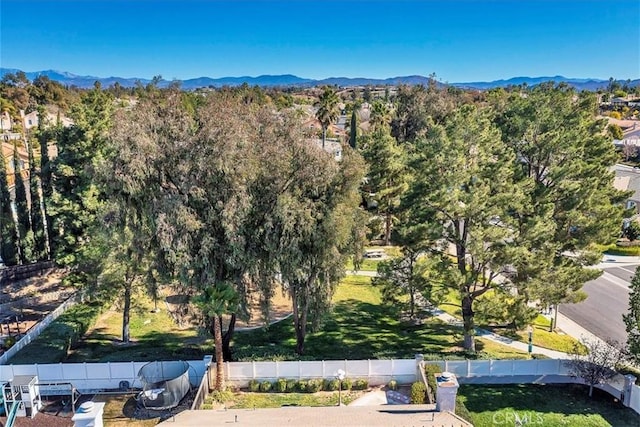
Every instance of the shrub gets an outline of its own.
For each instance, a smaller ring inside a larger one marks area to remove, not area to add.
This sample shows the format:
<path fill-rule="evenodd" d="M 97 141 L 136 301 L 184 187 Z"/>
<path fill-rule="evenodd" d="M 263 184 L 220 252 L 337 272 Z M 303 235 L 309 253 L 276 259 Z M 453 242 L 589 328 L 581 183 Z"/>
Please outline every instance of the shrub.
<path fill-rule="evenodd" d="M 249 381 L 248 387 L 250 392 L 258 392 L 260 388 L 260 384 L 258 380 L 253 379 Z"/>
<path fill-rule="evenodd" d="M 348 378 L 346 378 L 342 380 L 342 389 L 347 391 L 352 389 L 353 387 L 353 383 L 352 379 Z"/>
<path fill-rule="evenodd" d="M 324 382 L 324 390 L 327 391 L 337 391 L 340 387 L 340 381 L 337 379 L 325 379 Z"/>
<path fill-rule="evenodd" d="M 353 384 L 352 388 L 355 390 L 366 390 L 368 387 L 368 380 L 366 379 L 357 379 Z"/>
<path fill-rule="evenodd" d="M 421 404 L 425 403 L 426 395 L 427 390 L 425 384 L 421 382 L 414 382 L 411 387 L 410 396 L 410 400 L 411 404 Z"/>
<path fill-rule="evenodd" d="M 3 348 L 7 350 L 11 348 L 16 342 L 17 341 L 15 337 L 13 336 L 7 336 L 9 337 L 5 338 L 3 345 Z"/>
<path fill-rule="evenodd" d="M 286 382 L 286 391 L 288 392 L 292 392 L 296 391 L 297 387 L 297 380 L 293 379 L 287 379 Z"/>
<path fill-rule="evenodd" d="M 394 391 L 397 390 L 398 386 L 397 381 L 393 379 L 392 380 L 391 379 L 387 385 L 387 388 Z"/>
<path fill-rule="evenodd" d="M 309 393 L 313 393 L 321 391 L 323 383 L 322 379 L 312 379 L 308 381 L 307 386 L 307 392 Z"/>
<path fill-rule="evenodd" d="M 287 380 L 283 378 L 279 378 L 274 384 L 274 387 L 276 392 L 283 393 L 287 391 Z"/>
<path fill-rule="evenodd" d="M 307 387 L 308 381 L 306 380 L 298 380 L 296 384 L 296 391 L 301 392 L 305 392 L 307 391 Z"/>
<path fill-rule="evenodd" d="M 442 372 L 442 368 L 438 365 L 434 364 L 425 364 L 424 368 L 425 370 L 425 375 L 427 382 L 427 397 L 428 403 L 435 403 L 437 391 L 437 382 L 434 374 Z"/>
<path fill-rule="evenodd" d="M 271 391 L 272 387 L 272 383 L 268 381 L 264 381 L 260 384 L 259 388 L 261 392 L 267 392 Z"/>

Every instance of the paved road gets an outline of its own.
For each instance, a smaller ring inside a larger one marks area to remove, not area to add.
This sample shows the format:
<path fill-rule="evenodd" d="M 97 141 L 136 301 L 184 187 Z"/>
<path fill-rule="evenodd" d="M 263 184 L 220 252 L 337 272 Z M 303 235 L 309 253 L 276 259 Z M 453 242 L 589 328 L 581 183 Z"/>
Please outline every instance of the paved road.
<path fill-rule="evenodd" d="M 627 335 L 622 317 L 628 310 L 629 284 L 638 264 L 622 263 L 611 263 L 602 265 L 604 271 L 602 276 L 595 280 L 586 283 L 582 289 L 589 295 L 586 300 L 578 304 L 566 304 L 560 306 L 559 312 L 580 325 L 601 339 L 612 339 L 622 343 L 626 342 Z"/>

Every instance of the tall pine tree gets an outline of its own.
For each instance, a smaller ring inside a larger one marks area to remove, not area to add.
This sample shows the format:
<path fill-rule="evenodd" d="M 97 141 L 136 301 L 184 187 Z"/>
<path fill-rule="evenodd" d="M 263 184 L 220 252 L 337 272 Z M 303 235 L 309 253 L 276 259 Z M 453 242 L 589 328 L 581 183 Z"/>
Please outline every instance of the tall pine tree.
<path fill-rule="evenodd" d="M 44 223 L 42 211 L 40 182 L 34 154 L 33 145 L 36 141 L 32 139 L 27 146 L 29 167 L 29 206 L 31 230 L 34 239 L 33 256 L 34 260 L 40 260 L 46 258 L 46 246 L 44 228 Z M 43 126 L 39 124 L 38 134 L 43 131 Z"/>
<path fill-rule="evenodd" d="M 7 180 L 6 160 L 4 156 L 4 150 L 0 147 L 0 255 L 5 265 L 15 265 L 18 261 L 17 237 L 16 226 L 12 210 L 10 193 Z"/>
<path fill-rule="evenodd" d="M 21 161 L 17 146 L 14 142 L 14 153 L 13 157 L 14 171 L 14 177 L 15 199 L 19 245 L 19 254 L 21 263 L 26 263 L 32 260 L 33 253 L 33 235 L 31 231 L 31 223 L 24 180 L 22 171 Z"/>
<path fill-rule="evenodd" d="M 49 206 L 52 200 L 53 191 L 52 180 L 52 167 L 48 150 L 48 143 L 52 136 L 56 136 L 60 134 L 62 128 L 59 115 L 55 128 L 44 130 L 38 134 L 38 139 L 40 151 L 40 171 L 41 203 L 42 213 L 44 220 L 44 228 L 45 252 L 48 260 L 53 252 L 51 236 L 52 231 L 51 224 L 52 222 L 49 213 Z"/>

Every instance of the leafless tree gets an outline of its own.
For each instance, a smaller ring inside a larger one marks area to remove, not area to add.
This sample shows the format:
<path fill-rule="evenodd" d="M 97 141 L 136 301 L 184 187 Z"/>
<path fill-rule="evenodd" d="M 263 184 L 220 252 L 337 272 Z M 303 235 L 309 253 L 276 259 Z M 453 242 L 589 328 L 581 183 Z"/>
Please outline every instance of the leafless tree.
<path fill-rule="evenodd" d="M 589 397 L 592 397 L 593 390 L 593 386 L 605 383 L 617 374 L 616 368 L 627 359 L 627 353 L 624 347 L 616 341 L 612 340 L 602 341 L 598 339 L 588 339 L 584 338 L 580 341 L 587 351 L 586 355 L 581 354 L 580 346 L 576 345 L 573 350 L 571 355 L 572 359 L 568 363 L 568 365 L 571 375 L 582 379 L 589 387 Z"/>

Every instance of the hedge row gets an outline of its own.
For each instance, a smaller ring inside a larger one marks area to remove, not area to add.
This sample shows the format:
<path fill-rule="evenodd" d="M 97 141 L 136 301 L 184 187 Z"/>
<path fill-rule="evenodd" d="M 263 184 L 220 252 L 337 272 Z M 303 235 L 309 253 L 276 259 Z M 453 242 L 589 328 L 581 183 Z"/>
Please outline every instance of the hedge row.
<path fill-rule="evenodd" d="M 340 381 L 337 379 L 300 379 L 302 380 L 280 378 L 274 382 L 266 381 L 250 380 L 248 387 L 249 391 L 254 392 L 272 392 L 285 393 L 289 392 L 312 393 L 323 391 L 338 391 L 340 388 Z M 366 390 L 368 387 L 368 379 L 357 379 L 354 381 L 346 377 L 342 382 L 342 390 Z"/>
<path fill-rule="evenodd" d="M 425 370 L 425 375 L 427 382 L 428 387 L 427 392 L 427 403 L 436 403 L 437 384 L 435 374 L 442 372 L 442 368 L 438 365 L 434 364 L 425 364 L 424 368 Z"/>

